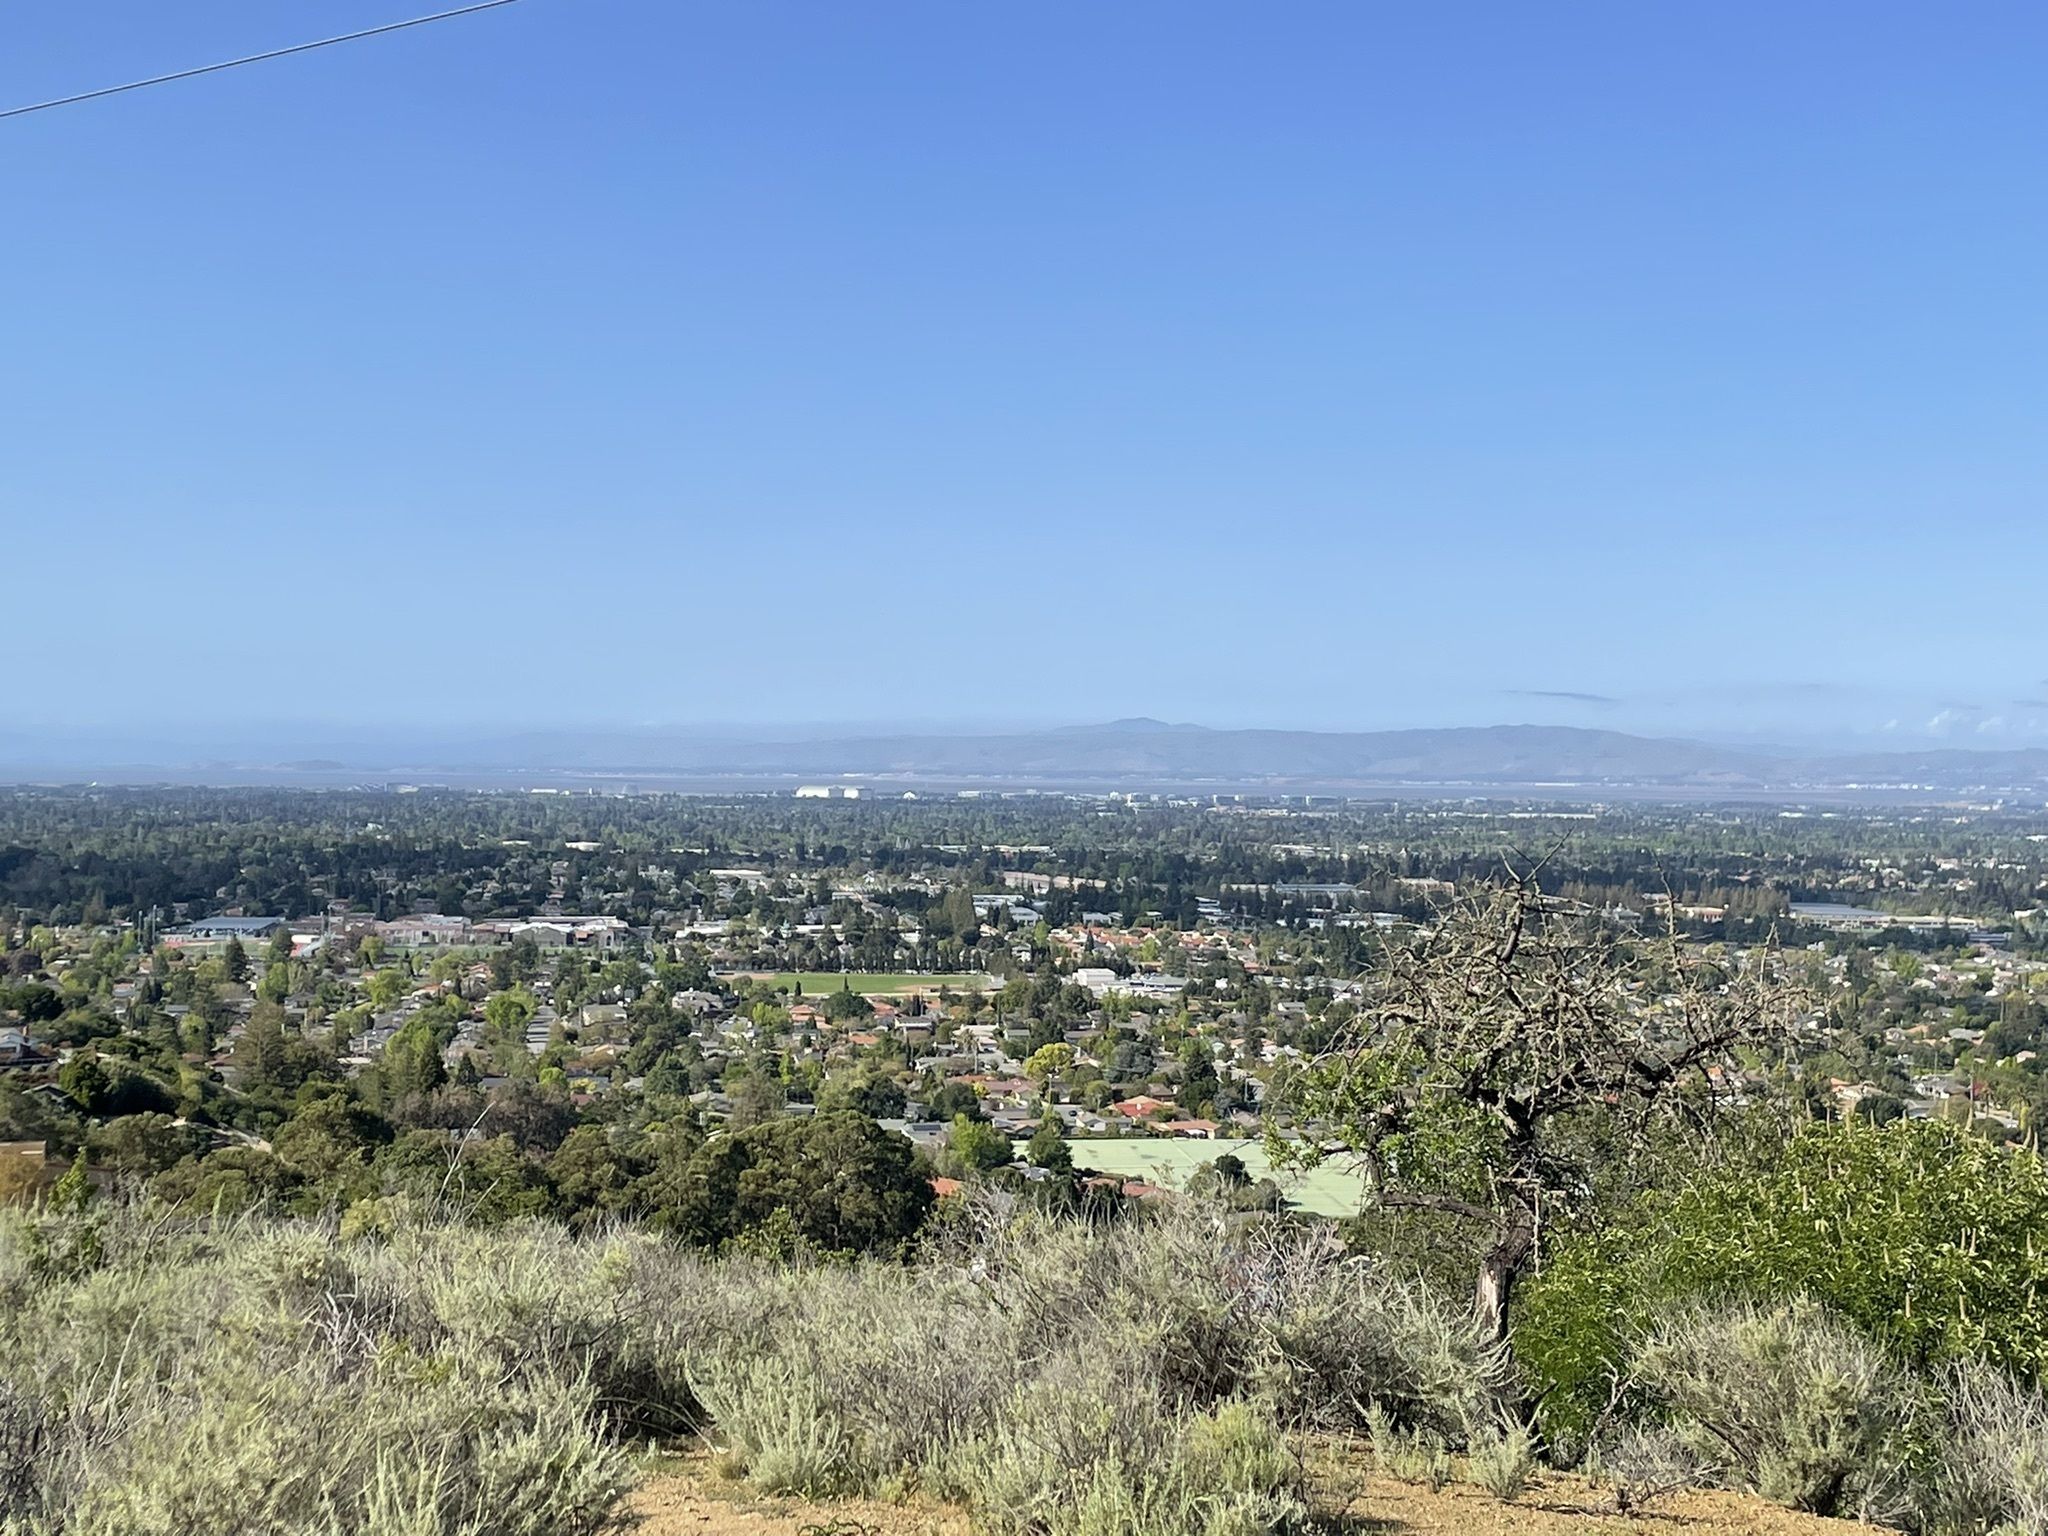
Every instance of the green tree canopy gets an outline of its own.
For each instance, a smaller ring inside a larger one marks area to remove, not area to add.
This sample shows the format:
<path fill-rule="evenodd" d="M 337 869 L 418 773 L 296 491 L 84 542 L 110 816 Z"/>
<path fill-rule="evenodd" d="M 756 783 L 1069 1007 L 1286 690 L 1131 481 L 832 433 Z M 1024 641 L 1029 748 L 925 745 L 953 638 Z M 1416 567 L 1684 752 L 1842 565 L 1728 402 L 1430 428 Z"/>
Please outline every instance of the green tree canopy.
<path fill-rule="evenodd" d="M 448 1080 L 441 1043 L 428 1019 L 418 1015 L 401 1026 L 387 1042 L 376 1064 L 374 1083 L 377 1100 L 388 1108 L 428 1094 Z"/>
<path fill-rule="evenodd" d="M 963 1173 L 986 1172 L 1006 1165 L 1014 1160 L 1010 1139 L 988 1122 L 972 1119 L 963 1113 L 955 1115 L 948 1137 L 947 1152 Z"/>
<path fill-rule="evenodd" d="M 1068 1145 L 1063 1124 L 1058 1115 L 1048 1112 L 1042 1118 L 1027 1145 L 1027 1159 L 1034 1166 L 1058 1174 L 1072 1173 L 1074 1165 L 1071 1149 Z"/>
<path fill-rule="evenodd" d="M 836 1021 L 849 1021 L 871 1017 L 874 1011 L 871 1003 L 862 995 L 851 990 L 850 983 L 843 981 L 840 989 L 828 995 L 823 1005 L 823 1011 L 828 1019 Z"/>
<path fill-rule="evenodd" d="M 889 1119 L 903 1116 L 907 1105 L 907 1093 L 895 1078 L 869 1068 L 859 1068 L 853 1071 L 837 1074 L 827 1080 L 817 1099 L 820 1109 L 850 1109 L 874 1119 Z"/>
<path fill-rule="evenodd" d="M 787 1223 L 799 1240 L 820 1252 L 841 1253 L 892 1251 L 914 1236 L 933 1202 L 933 1191 L 909 1141 L 852 1112 L 840 1111 L 765 1123 L 712 1138 L 691 1157 L 679 1201 L 660 1215 L 664 1223 L 693 1241 L 714 1247 L 775 1220 Z"/>
<path fill-rule="evenodd" d="M 1024 1064 L 1025 1075 L 1044 1093 L 1051 1081 L 1061 1077 L 1073 1067 L 1075 1059 L 1074 1049 L 1062 1041 L 1041 1046 L 1028 1057 Z"/>

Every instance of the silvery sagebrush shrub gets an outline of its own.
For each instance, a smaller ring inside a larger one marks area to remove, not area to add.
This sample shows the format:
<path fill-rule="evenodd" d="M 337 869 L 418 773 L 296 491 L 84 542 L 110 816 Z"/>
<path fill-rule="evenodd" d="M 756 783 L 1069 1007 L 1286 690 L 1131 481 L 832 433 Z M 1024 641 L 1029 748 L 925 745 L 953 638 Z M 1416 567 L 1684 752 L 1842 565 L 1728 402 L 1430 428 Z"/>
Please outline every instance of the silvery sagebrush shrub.
<path fill-rule="evenodd" d="M 2048 1531 L 2048 1400 L 2040 1392 L 1989 1366 L 1953 1367 L 1940 1383 L 1947 1420 L 1942 1453 L 1928 1496 L 1928 1525 L 1937 1531 L 1958 1533 L 1996 1530 L 2018 1536 L 2041 1536 Z"/>
<path fill-rule="evenodd" d="M 177 1228 L 118 1206 L 93 1215 L 101 1239 L 93 1265 L 33 1263 L 13 1279 L 15 1305 L 0 1324 L 0 1529 L 12 1536 L 146 1536 L 202 1529 L 228 1536 L 487 1531 L 511 1536 L 588 1536 L 611 1527 L 630 1469 L 579 1363 L 567 1355 L 530 1361 L 517 1373 L 446 1329 L 422 1346 L 364 1323 L 354 1255 L 324 1223 L 248 1221 Z"/>
<path fill-rule="evenodd" d="M 1527 1490 L 1535 1469 L 1534 1439 L 1527 1428 L 1517 1423 L 1503 1423 L 1480 1430 L 1473 1435 L 1468 1451 L 1468 1469 L 1472 1480 L 1503 1502 L 1514 1502 Z"/>
<path fill-rule="evenodd" d="M 1634 1361 L 1635 1378 L 1668 1410 L 1673 1425 L 1704 1458 L 1718 1461 L 1735 1481 L 1769 1499 L 1808 1512 L 1898 1523 L 1910 1516 L 1917 1498 L 1917 1462 L 1923 1445 L 1925 1397 L 1917 1380 L 1893 1365 L 1877 1345 L 1804 1299 L 1767 1305 L 1752 1303 L 1690 1308 L 1652 1325 Z"/>
<path fill-rule="evenodd" d="M 966 1500 L 991 1528 L 1235 1536 L 1291 1530 L 1308 1518 L 1288 1430 L 1353 1427 L 1375 1402 L 1430 1439 L 1432 1468 L 1498 1390 L 1500 1366 L 1453 1309 L 1330 1246 L 1316 1229 L 1240 1221 L 1194 1203 L 1102 1227 L 1063 1223 L 992 1197 L 949 1226 L 914 1263 L 825 1263 L 767 1255 L 708 1257 L 639 1230 L 570 1230 L 544 1222 L 468 1227 L 393 1198 L 362 1219 L 172 1218 L 134 1206 L 0 1214 L 0 1479 L 5 1536 L 146 1536 L 202 1526 L 219 1536 L 492 1532 L 492 1536 L 587 1536 L 611 1525 L 630 1474 L 626 1442 L 706 1429 L 765 1487 L 812 1495 L 918 1486 Z"/>

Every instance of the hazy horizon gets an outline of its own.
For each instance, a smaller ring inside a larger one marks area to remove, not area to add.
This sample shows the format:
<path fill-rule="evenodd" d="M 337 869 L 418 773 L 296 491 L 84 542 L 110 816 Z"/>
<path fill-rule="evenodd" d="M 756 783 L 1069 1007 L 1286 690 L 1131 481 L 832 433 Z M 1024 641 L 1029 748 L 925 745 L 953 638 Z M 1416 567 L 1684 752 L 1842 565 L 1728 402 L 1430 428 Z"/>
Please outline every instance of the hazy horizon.
<path fill-rule="evenodd" d="M 967 742 L 985 738 L 1056 742 L 1070 736 L 1093 740 L 1119 735 L 1165 739 L 1186 733 L 1223 738 L 1254 731 L 1309 740 L 1408 734 L 1431 737 L 1465 732 L 1536 730 L 1597 731 L 1648 743 L 1695 744 L 1703 748 L 1764 758 L 1825 759 L 1949 750 L 2010 752 L 2035 743 L 1973 732 L 1884 731 L 1867 733 L 1787 730 L 1781 733 L 1632 729 L 1625 724 L 1511 718 L 1347 727 L 1175 721 L 1140 715 L 1088 720 L 894 719 L 785 721 L 412 724 L 290 720 L 111 724 L 85 727 L 11 726 L 0 730 L 0 776 L 42 768 L 80 771 L 161 768 L 317 766 L 354 769 L 435 768 L 509 769 L 551 762 L 622 768 L 659 764 L 666 749 L 683 752 L 727 746 L 767 749 L 881 741 Z"/>

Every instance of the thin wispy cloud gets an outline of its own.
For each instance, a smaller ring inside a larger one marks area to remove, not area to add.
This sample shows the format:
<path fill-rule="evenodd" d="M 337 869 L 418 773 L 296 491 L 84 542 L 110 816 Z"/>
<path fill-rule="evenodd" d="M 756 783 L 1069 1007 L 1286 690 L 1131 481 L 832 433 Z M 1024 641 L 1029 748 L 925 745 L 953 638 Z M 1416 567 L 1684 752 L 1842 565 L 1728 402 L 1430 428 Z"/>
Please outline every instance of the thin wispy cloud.
<path fill-rule="evenodd" d="M 1588 704 L 1603 707 L 1619 706 L 1624 701 L 1618 698 L 1595 693 L 1565 690 L 1516 689 L 1506 689 L 1501 691 L 1506 696 L 1555 700 Z"/>

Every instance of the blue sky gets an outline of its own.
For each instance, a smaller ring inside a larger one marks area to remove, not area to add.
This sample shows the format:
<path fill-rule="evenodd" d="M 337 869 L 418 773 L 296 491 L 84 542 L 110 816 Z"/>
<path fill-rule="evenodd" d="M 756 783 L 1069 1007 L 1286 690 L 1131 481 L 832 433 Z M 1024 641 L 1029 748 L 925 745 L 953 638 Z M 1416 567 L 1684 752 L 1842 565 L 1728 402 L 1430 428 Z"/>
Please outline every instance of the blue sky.
<path fill-rule="evenodd" d="M 1367 727 L 1538 720 L 1656 731 L 2001 743 L 2048 739 L 2048 652 L 2038 614 L 2048 558 L 2048 178 L 2048 10 L 2018 5 L 1018 5 L 527 0 L 488 15 L 0 124 L 0 505 L 19 722 L 555 724 L 783 720 L 1060 721 L 1142 713 L 1219 724 Z M 0 26 L 0 105 L 33 100 L 412 14 L 394 0 L 104 0 L 10 8 Z"/>

